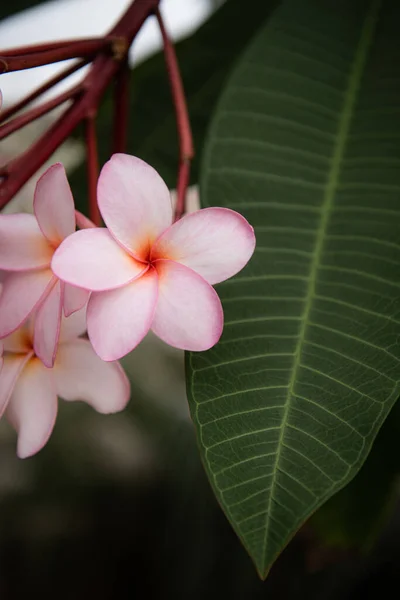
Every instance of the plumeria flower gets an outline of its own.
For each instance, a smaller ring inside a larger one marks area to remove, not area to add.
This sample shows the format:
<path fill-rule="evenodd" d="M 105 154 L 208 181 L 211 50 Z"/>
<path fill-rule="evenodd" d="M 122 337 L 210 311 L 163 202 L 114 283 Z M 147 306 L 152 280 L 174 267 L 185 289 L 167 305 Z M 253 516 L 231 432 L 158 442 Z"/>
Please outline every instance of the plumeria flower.
<path fill-rule="evenodd" d="M 165 342 L 177 348 L 198 351 L 209 349 L 220 339 L 223 326 L 223 312 L 219 298 L 212 285 L 231 277 L 243 268 L 253 253 L 255 245 L 254 230 L 239 213 L 223 208 L 207 208 L 187 215 L 174 224 L 169 191 L 164 182 L 155 170 L 140 159 L 122 154 L 115 154 L 102 169 L 98 184 L 98 200 L 99 208 L 107 228 L 97 228 L 78 231 L 67 238 L 53 255 L 52 268 L 57 277 L 71 284 L 92 291 L 87 310 L 88 335 L 97 354 L 105 361 L 116 360 L 134 349 L 150 329 Z"/>
<path fill-rule="evenodd" d="M 8 272 L 3 282 L 3 291 L 0 297 L 0 338 L 7 336 L 21 326 L 36 308 L 34 346 L 36 355 L 49 367 L 53 366 L 56 354 L 62 311 L 68 316 L 85 305 L 89 295 L 86 291 L 60 282 L 50 268 L 51 259 L 56 249 L 64 239 L 76 229 L 74 202 L 63 165 L 57 163 L 49 168 L 38 181 L 34 197 L 34 215 L 26 214 L 0 215 L 0 268 Z"/>
<path fill-rule="evenodd" d="M 63 317 L 61 325 L 59 347 L 53 368 L 47 368 L 35 353 L 33 338 L 33 320 L 29 319 L 24 325 L 4 340 L 4 363 L 0 373 L 0 417 L 3 413 L 18 433 L 17 455 L 22 459 L 38 452 L 47 442 L 54 427 L 58 406 L 58 396 L 68 401 L 83 400 L 101 413 L 114 413 L 122 410 L 126 405 L 130 396 L 130 383 L 118 362 L 106 363 L 100 360 L 93 350 L 89 341 L 78 337 L 86 331 L 86 309 L 84 308 L 67 319 Z"/>

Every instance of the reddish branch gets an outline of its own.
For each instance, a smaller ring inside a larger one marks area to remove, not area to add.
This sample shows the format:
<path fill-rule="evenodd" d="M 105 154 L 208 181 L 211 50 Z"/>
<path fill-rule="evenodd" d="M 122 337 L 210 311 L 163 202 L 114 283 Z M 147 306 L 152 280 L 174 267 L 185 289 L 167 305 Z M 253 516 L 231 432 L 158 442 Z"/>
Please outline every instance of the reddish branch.
<path fill-rule="evenodd" d="M 113 135 L 113 153 L 120 153 L 125 152 L 127 144 L 128 118 L 129 104 L 129 65 L 126 58 L 116 78 L 114 93 L 114 112 Z"/>
<path fill-rule="evenodd" d="M 0 169 L 0 175 L 3 179 L 0 183 L 0 209 L 5 206 L 24 184 L 53 153 L 78 125 L 88 117 L 99 104 L 105 91 L 124 64 L 132 41 L 149 15 L 157 8 L 159 0 L 142 0 L 138 2 L 133 2 L 106 38 L 108 44 L 112 38 L 111 53 L 102 51 L 98 53 L 92 64 L 89 72 L 82 83 L 82 92 L 65 111 L 29 149 Z M 42 55 L 42 60 L 37 64 L 46 64 L 50 61 L 59 60 L 60 46 L 49 51 L 42 45 L 40 53 L 34 52 L 35 56 Z M 48 52 L 55 52 L 52 56 L 48 57 Z M 60 50 L 66 50 L 63 45 Z M 82 55 L 84 50 L 80 48 Z"/>
<path fill-rule="evenodd" d="M 185 196 L 190 174 L 190 162 L 193 156 L 193 144 L 184 92 L 174 49 L 168 37 L 158 8 L 159 0 L 137 0 L 132 3 L 116 25 L 105 38 L 97 38 L 49 43 L 24 47 L 0 53 L 0 73 L 29 68 L 75 58 L 80 60 L 32 92 L 20 101 L 0 114 L 0 140 L 10 134 L 69 100 L 69 105 L 57 120 L 24 153 L 0 168 L 0 209 L 4 207 L 28 180 L 48 159 L 80 123 L 84 122 L 86 143 L 90 217 L 90 222 L 81 213 L 77 213 L 78 226 L 92 226 L 101 222 L 96 199 L 96 188 L 99 169 L 95 120 L 98 107 L 106 89 L 115 80 L 115 107 L 113 145 L 113 152 L 122 152 L 126 150 L 128 113 L 128 53 L 130 45 L 146 19 L 152 13 L 156 13 L 163 39 L 165 57 L 176 114 L 180 154 L 177 187 L 177 204 L 175 218 L 180 218 L 185 208 Z M 80 84 L 48 101 L 18 116 L 13 116 L 55 85 L 88 63 L 93 58 L 89 72 Z"/>
<path fill-rule="evenodd" d="M 82 40 L 53 44 L 43 45 L 38 49 L 34 47 L 26 47 L 27 53 L 20 54 L 22 49 L 17 50 L 14 56 L 12 50 L 0 55 L 0 73 L 11 72 L 40 66 L 78 57 L 84 58 L 94 56 L 101 50 L 112 47 L 115 42 L 114 38 L 104 37 L 106 38 Z"/>
<path fill-rule="evenodd" d="M 0 123 L 5 122 L 40 96 L 61 81 L 67 78 L 72 74 L 82 68 L 89 60 L 84 60 L 75 63 L 75 64 L 49 80 L 24 98 L 9 108 L 0 112 Z"/>
<path fill-rule="evenodd" d="M 89 215 L 91 220 L 96 226 L 100 226 L 101 222 L 101 218 L 97 203 L 97 182 L 99 173 L 96 126 L 95 121 L 95 112 L 86 118 L 85 123 L 85 134 L 87 153 L 87 173 L 89 197 Z"/>
<path fill-rule="evenodd" d="M 185 95 L 177 61 L 175 50 L 171 42 L 167 33 L 159 10 L 155 9 L 163 40 L 165 58 L 176 114 L 180 156 L 177 183 L 177 202 L 175 212 L 175 219 L 178 220 L 182 215 L 185 209 L 185 199 L 190 177 L 190 163 L 194 154 L 193 142 Z"/>

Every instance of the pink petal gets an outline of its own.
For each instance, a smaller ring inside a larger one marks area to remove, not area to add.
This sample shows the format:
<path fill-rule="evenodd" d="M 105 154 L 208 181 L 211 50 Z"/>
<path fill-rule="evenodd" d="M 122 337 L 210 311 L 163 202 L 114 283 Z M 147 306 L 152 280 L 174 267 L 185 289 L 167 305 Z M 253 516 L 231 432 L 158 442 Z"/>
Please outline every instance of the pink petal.
<path fill-rule="evenodd" d="M 200 351 L 209 349 L 217 343 L 222 333 L 223 325 L 223 310 L 218 296 L 214 289 L 200 276 L 190 269 L 176 262 L 167 260 L 158 260 L 155 264 L 159 277 L 159 296 L 152 326 L 153 332 L 169 345 L 185 350 Z"/>
<path fill-rule="evenodd" d="M 15 386 L 19 376 L 27 363 L 33 355 L 33 351 L 23 354 L 6 354 L 3 359 L 3 365 L 0 374 L 0 417 L 3 415 Z"/>
<path fill-rule="evenodd" d="M 32 359 L 26 366 L 17 383 L 6 411 L 6 416 L 18 433 L 17 455 L 21 458 L 25 458 L 38 452 L 47 442 L 54 427 L 57 413 L 57 397 L 51 370 L 45 368 L 39 359 Z"/>
<path fill-rule="evenodd" d="M 157 241 L 153 246 L 151 255 L 152 259 L 164 258 L 176 261 L 189 267 L 198 273 L 211 284 L 216 284 L 233 276 L 245 266 L 253 254 L 255 246 L 254 230 L 243 216 L 233 210 L 222 208 L 206 208 L 187 215 L 172 225 Z"/>
<path fill-rule="evenodd" d="M 58 395 L 68 401 L 82 400 L 88 403 L 100 413 L 113 413 L 123 410 L 130 399 L 130 384 L 122 368 L 118 362 L 104 362 L 94 352 L 88 340 L 79 339 L 60 345 L 54 369 L 54 376 Z"/>
<path fill-rule="evenodd" d="M 96 353 L 105 361 L 117 360 L 134 349 L 148 332 L 151 325 L 157 299 L 158 278 L 154 269 L 150 269 L 145 275 L 121 289 L 92 294 L 89 300 L 87 314 L 88 335 Z"/>
<path fill-rule="evenodd" d="M 2 285 L 2 292 L 0 296 L 0 338 L 7 336 L 20 326 L 29 316 L 47 292 L 53 275 L 49 268 L 38 271 L 32 271 L 17 273 L 10 273 L 6 278 Z"/>
<path fill-rule="evenodd" d="M 41 360 L 46 367 L 51 368 L 53 367 L 57 351 L 60 332 L 62 309 L 63 302 L 62 285 L 60 281 L 54 277 L 54 284 L 44 300 L 40 305 L 35 315 L 34 322 L 34 347 L 35 353 Z"/>
<path fill-rule="evenodd" d="M 172 211 L 169 191 L 163 180 L 153 168 L 138 158 L 123 154 L 114 154 L 101 171 L 98 184 L 98 203 L 100 211 L 106 224 L 114 238 L 136 258 L 140 260 L 147 260 L 150 247 L 155 240 L 172 222 Z"/>
<path fill-rule="evenodd" d="M 25 214 L 12 214 L 8 215 L 0 215 L 0 269 L 15 271 L 43 268 L 49 265 L 53 254 L 53 250 L 46 239 L 43 235 L 33 215 Z"/>
<path fill-rule="evenodd" d="M 54 254 L 51 266 L 55 274 L 62 280 L 70 284 L 92 291 L 102 291 L 117 288 L 128 283 L 140 275 L 148 267 L 134 259 L 117 244 L 105 228 L 93 228 L 78 231 L 69 236 L 59 247 Z"/>
<path fill-rule="evenodd" d="M 75 312 L 79 310 L 85 306 L 91 293 L 87 290 L 73 286 L 69 284 L 64 284 L 64 299 L 63 303 L 64 313 L 66 317 L 68 317 Z"/>
<path fill-rule="evenodd" d="M 50 243 L 56 247 L 60 244 L 62 240 L 75 231 L 75 210 L 73 198 L 63 165 L 60 163 L 56 163 L 48 168 L 47 170 L 39 179 L 36 186 L 33 205 L 35 215 L 41 230 Z"/>
<path fill-rule="evenodd" d="M 86 315 L 87 307 L 86 305 L 81 309 L 73 313 L 73 314 L 68 317 L 62 317 L 61 322 L 61 326 L 59 342 L 61 344 L 67 341 L 70 341 L 77 338 L 85 333 L 87 328 L 86 321 Z"/>

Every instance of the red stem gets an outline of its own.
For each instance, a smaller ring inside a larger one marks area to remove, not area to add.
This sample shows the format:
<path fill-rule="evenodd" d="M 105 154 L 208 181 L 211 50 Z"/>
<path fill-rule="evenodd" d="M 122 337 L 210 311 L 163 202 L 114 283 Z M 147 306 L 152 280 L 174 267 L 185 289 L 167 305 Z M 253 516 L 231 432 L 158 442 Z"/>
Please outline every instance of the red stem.
<path fill-rule="evenodd" d="M 95 118 L 95 114 L 90 114 L 85 121 L 85 134 L 87 153 L 87 173 L 88 181 L 89 203 L 89 212 L 90 220 L 97 226 L 101 226 L 101 218 L 97 203 L 97 182 L 99 173 L 99 169 L 97 145 L 97 139 Z"/>
<path fill-rule="evenodd" d="M 100 38 L 102 39 L 87 40 L 72 42 L 68 45 L 64 45 L 48 50 L 32 52 L 32 53 L 14 56 L 6 54 L 0 56 L 0 73 L 13 72 L 18 70 L 22 70 L 62 61 L 69 59 L 95 56 L 101 50 L 113 44 L 116 41 L 108 38 Z"/>
<path fill-rule="evenodd" d="M 104 40 L 103 36 L 98 38 L 92 37 L 94 38 L 87 38 L 57 41 L 53 42 L 46 42 L 39 44 L 28 45 L 24 46 L 20 46 L 16 48 L 6 49 L 0 51 L 0 55 L 5 55 L 9 57 L 19 56 L 28 54 L 60 49 L 61 48 L 68 47 L 76 43 L 80 43 L 88 41 L 90 42 Z"/>
<path fill-rule="evenodd" d="M 128 120 L 129 104 L 129 67 L 128 62 L 126 59 L 121 66 L 121 68 L 116 77 L 114 93 L 114 124 L 113 131 L 114 135 L 113 144 L 113 153 L 121 153 L 126 151 L 127 143 Z"/>
<path fill-rule="evenodd" d="M 121 64 L 120 60 L 125 58 L 131 42 L 148 16 L 156 9 L 160 0 L 142 0 L 138 2 L 133 2 L 109 35 L 125 39 L 123 44 L 120 39 L 119 48 L 114 47 L 115 53 L 112 58 L 103 54 L 95 58 L 89 73 L 82 84 L 84 91 L 44 134 L 25 152 L 7 165 L 0 169 L 0 175 L 3 179 L 0 183 L 0 209 L 5 206 L 24 184 L 51 155 L 70 134 L 80 122 L 86 118 L 92 108 L 98 105 L 101 98 L 109 84 L 120 68 Z"/>
<path fill-rule="evenodd" d="M 0 126 L 0 140 L 2 140 L 21 128 L 49 112 L 66 101 L 78 95 L 82 89 L 82 85 L 78 85 L 73 88 L 39 106 L 34 108 L 11 120 Z"/>
<path fill-rule="evenodd" d="M 45 92 L 84 66 L 89 61 L 83 60 L 76 63 L 56 76 L 52 78 L 21 100 L 9 108 L 0 112 L 0 123 L 5 122 L 15 114 L 24 108 Z"/>
<path fill-rule="evenodd" d="M 165 28 L 161 14 L 157 7 L 156 14 L 163 40 L 164 48 L 164 53 L 176 115 L 180 155 L 180 160 L 177 185 L 177 202 L 175 212 L 175 220 L 179 219 L 185 211 L 185 200 L 187 188 L 190 177 L 190 162 L 194 155 L 193 141 L 185 95 L 181 77 L 174 47 L 170 40 Z"/>

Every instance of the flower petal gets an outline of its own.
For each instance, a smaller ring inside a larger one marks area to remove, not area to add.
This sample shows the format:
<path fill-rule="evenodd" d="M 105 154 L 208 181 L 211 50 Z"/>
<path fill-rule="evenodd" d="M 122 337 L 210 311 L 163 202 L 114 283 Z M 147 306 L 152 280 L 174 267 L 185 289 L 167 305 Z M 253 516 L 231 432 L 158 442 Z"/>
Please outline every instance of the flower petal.
<path fill-rule="evenodd" d="M 185 266 L 170 260 L 158 260 L 155 264 L 159 278 L 159 296 L 152 326 L 152 331 L 169 345 L 185 350 L 200 351 L 209 349 L 217 343 L 222 333 L 223 325 L 223 312 L 220 300 L 214 289 L 198 274 Z"/>
<path fill-rule="evenodd" d="M 40 177 L 36 185 L 33 206 L 35 215 L 43 235 L 55 246 L 59 245 L 63 239 L 74 232 L 76 227 L 74 202 L 71 190 L 66 175 L 64 167 L 61 163 L 56 163 L 48 168 L 44 174 Z"/>
<path fill-rule="evenodd" d="M 98 205 L 103 218 L 113 237 L 136 258 L 140 260 L 147 260 L 150 247 L 155 240 L 172 222 L 172 211 L 170 195 L 167 186 L 157 172 L 149 165 L 138 158 L 123 154 L 114 154 L 101 171 L 98 184 Z"/>
<path fill-rule="evenodd" d="M 25 354 L 11 355 L 6 354 L 3 358 L 3 365 L 0 374 L 0 418 L 6 408 L 15 386 L 19 376 L 26 364 L 33 355 L 32 351 Z"/>
<path fill-rule="evenodd" d="M 54 374 L 57 392 L 59 396 L 68 401 L 82 400 L 86 402 L 99 412 L 104 413 L 113 413 L 123 410 L 130 399 L 130 384 L 122 368 L 118 362 L 104 362 L 95 353 L 88 340 L 79 339 L 60 345 L 54 369 Z"/>
<path fill-rule="evenodd" d="M 233 276 L 245 266 L 253 254 L 255 246 L 254 230 L 244 217 L 233 210 L 222 208 L 206 208 L 187 215 L 172 225 L 157 241 L 152 247 L 151 259 L 163 258 L 176 261 L 189 267 L 199 274 L 211 284 L 216 284 Z"/>
<path fill-rule="evenodd" d="M 121 289 L 92 294 L 89 300 L 87 314 L 88 335 L 95 351 L 99 357 L 106 361 L 117 360 L 131 351 L 137 346 L 150 329 L 157 299 L 157 290 L 158 286 L 157 275 L 154 269 L 150 269 L 145 275 Z"/>
<path fill-rule="evenodd" d="M 54 427 L 57 413 L 57 396 L 52 377 L 52 371 L 46 368 L 37 357 L 36 358 L 29 361 L 18 380 L 6 411 L 6 416 L 18 433 L 17 455 L 21 458 L 25 458 L 38 452 L 47 442 Z"/>
<path fill-rule="evenodd" d="M 69 284 L 64 284 L 64 296 L 63 307 L 65 316 L 68 317 L 75 312 L 79 310 L 85 306 L 88 300 L 90 295 L 89 291 L 82 288 L 76 287 Z"/>
<path fill-rule="evenodd" d="M 86 305 L 81 309 L 73 313 L 73 314 L 68 317 L 62 317 L 61 321 L 61 325 L 59 343 L 61 344 L 67 341 L 70 341 L 84 334 L 87 330 L 86 317 L 87 306 Z"/>
<path fill-rule="evenodd" d="M 43 235 L 33 215 L 25 214 L 12 214 L 8 215 L 0 215 L 0 269 L 4 269 L 12 271 L 18 271 L 43 268 L 49 265 L 53 254 L 53 250 L 46 239 Z"/>
<path fill-rule="evenodd" d="M 34 347 L 35 353 L 42 361 L 46 367 L 51 368 L 53 367 L 57 351 L 60 332 L 63 300 L 62 283 L 54 276 L 53 286 L 42 303 L 40 305 L 35 315 L 34 322 Z"/>
<path fill-rule="evenodd" d="M 11 273 L 7 276 L 2 285 L 2 292 L 0 296 L 0 338 L 6 337 L 20 326 L 29 316 L 47 292 L 53 275 L 50 269 L 45 269 L 38 271 L 31 271 L 19 273 Z"/>
<path fill-rule="evenodd" d="M 140 275 L 148 267 L 133 258 L 119 246 L 105 228 L 93 228 L 78 231 L 69 236 L 59 247 L 54 254 L 51 266 L 55 274 L 62 280 L 78 287 L 93 291 L 102 291 L 116 288 L 126 284 Z"/>

